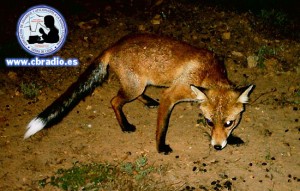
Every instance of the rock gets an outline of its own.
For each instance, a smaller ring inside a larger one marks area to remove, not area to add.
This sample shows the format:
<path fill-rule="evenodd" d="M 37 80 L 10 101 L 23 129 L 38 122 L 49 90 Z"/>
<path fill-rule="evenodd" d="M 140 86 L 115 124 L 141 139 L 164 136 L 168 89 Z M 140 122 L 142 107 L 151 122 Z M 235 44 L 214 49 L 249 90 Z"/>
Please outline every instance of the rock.
<path fill-rule="evenodd" d="M 151 21 L 152 24 L 155 25 L 159 25 L 161 22 L 161 17 L 158 13 L 157 15 L 155 15 L 153 19 Z"/>
<path fill-rule="evenodd" d="M 233 51 L 230 53 L 234 56 L 241 57 L 245 56 L 240 52 L 236 51 Z"/>
<path fill-rule="evenodd" d="M 142 24 L 138 26 L 138 30 L 141 31 L 145 31 L 146 29 L 145 25 L 142 25 Z"/>
<path fill-rule="evenodd" d="M 229 40 L 231 36 L 231 33 L 230 32 L 226 32 L 222 34 L 222 39 L 227 40 Z"/>
<path fill-rule="evenodd" d="M 13 81 L 17 80 L 17 74 L 14 72 L 10 71 L 8 74 L 8 76 L 10 80 L 15 80 Z"/>
<path fill-rule="evenodd" d="M 248 68 L 253 68 L 257 66 L 258 62 L 258 57 L 256 56 L 248 56 L 247 59 L 247 64 Z"/>
<path fill-rule="evenodd" d="M 99 22 L 97 19 L 93 19 L 91 20 L 86 22 L 82 22 L 84 21 L 78 23 L 78 25 L 80 28 L 85 30 L 94 28 L 96 26 L 100 23 Z"/>
<path fill-rule="evenodd" d="M 299 86 L 291 86 L 288 88 L 288 92 L 291 94 L 293 94 L 299 91 L 300 90 Z"/>

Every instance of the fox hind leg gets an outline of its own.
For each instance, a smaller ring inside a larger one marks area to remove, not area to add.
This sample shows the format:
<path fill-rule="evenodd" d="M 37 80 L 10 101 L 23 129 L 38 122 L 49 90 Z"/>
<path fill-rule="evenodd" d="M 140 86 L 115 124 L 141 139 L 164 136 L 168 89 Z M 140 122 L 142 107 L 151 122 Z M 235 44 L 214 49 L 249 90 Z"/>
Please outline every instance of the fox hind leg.
<path fill-rule="evenodd" d="M 122 109 L 125 104 L 131 101 L 136 98 L 134 98 L 130 99 L 129 97 L 125 95 L 124 91 L 120 89 L 117 95 L 111 100 L 111 104 L 116 116 L 118 122 L 122 130 L 122 131 L 127 132 L 133 132 L 136 130 L 135 126 L 129 123 Z"/>
<path fill-rule="evenodd" d="M 147 106 L 147 107 L 152 108 L 156 107 L 160 104 L 157 101 L 144 94 L 138 95 L 138 93 L 135 94 L 135 96 L 131 94 L 131 96 L 126 95 L 126 93 L 121 89 L 120 89 L 117 95 L 111 100 L 111 104 L 114 111 L 119 124 L 123 132 L 134 132 L 136 129 L 136 127 L 128 122 L 128 121 L 122 109 L 125 104 L 137 98 Z"/>
<path fill-rule="evenodd" d="M 159 106 L 159 102 L 148 96 L 144 94 L 142 94 L 142 95 L 138 97 L 138 100 L 142 102 L 146 106 L 149 108 L 155 108 Z"/>

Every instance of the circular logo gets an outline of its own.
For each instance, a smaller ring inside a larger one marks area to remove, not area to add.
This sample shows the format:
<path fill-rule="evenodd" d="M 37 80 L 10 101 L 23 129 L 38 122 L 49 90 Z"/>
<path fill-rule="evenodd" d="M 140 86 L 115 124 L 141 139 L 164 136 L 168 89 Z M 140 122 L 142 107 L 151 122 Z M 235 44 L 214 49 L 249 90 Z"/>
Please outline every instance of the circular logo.
<path fill-rule="evenodd" d="M 67 35 L 67 28 L 66 23 L 62 15 L 55 9 L 51 7 L 44 5 L 40 5 L 32 7 L 25 12 L 19 19 L 17 26 L 17 37 L 19 42 L 25 50 L 29 53 L 33 55 L 40 56 L 45 56 L 52 55 L 60 49 L 64 43 Z"/>

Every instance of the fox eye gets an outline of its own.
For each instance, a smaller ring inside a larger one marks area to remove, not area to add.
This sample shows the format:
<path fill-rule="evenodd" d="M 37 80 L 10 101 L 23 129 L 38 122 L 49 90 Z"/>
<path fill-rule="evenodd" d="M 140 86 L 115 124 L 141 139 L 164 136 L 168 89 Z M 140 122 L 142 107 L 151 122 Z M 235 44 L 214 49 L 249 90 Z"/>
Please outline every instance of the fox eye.
<path fill-rule="evenodd" d="M 214 126 L 214 124 L 211 120 L 206 118 L 206 123 L 210 126 Z"/>
<path fill-rule="evenodd" d="M 234 122 L 234 120 L 230 120 L 230 121 L 225 122 L 224 127 L 226 128 L 232 126 L 232 125 Z"/>

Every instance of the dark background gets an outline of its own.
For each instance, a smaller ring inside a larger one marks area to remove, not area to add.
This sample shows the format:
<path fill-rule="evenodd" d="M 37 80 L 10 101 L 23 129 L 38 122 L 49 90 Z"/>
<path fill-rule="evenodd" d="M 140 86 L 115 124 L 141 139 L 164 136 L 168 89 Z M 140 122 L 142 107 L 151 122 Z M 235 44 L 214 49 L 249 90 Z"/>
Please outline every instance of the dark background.
<path fill-rule="evenodd" d="M 104 12 L 107 5 L 113 7 L 111 15 L 112 14 L 120 12 L 129 16 L 135 16 L 139 13 L 149 9 L 157 1 L 147 0 L 88 0 L 90 1 L 70 0 L 40 0 L 22 1 L 11 0 L 2 2 L 0 14 L 0 21 L 1 25 L 0 30 L 0 66 L 4 66 L 4 58 L 10 57 L 28 57 L 27 53 L 21 49 L 16 38 L 16 27 L 19 17 L 29 8 L 41 4 L 52 6 L 61 12 L 65 18 L 70 32 L 74 29 L 73 23 L 77 20 L 79 21 L 86 20 L 90 18 L 95 18 L 95 14 Z M 280 0 L 179 0 L 184 3 L 207 6 L 214 6 L 222 8 L 225 10 L 230 10 L 240 12 L 252 12 L 254 15 L 259 14 L 262 9 L 280 11 L 287 15 L 289 19 L 293 21 L 293 25 L 297 25 L 296 29 L 299 29 L 300 7 L 299 1 L 295 0 L 288 0 L 284 1 Z M 164 0 L 163 3 L 172 3 L 172 0 Z M 156 10 L 150 10 L 154 12 Z"/>

